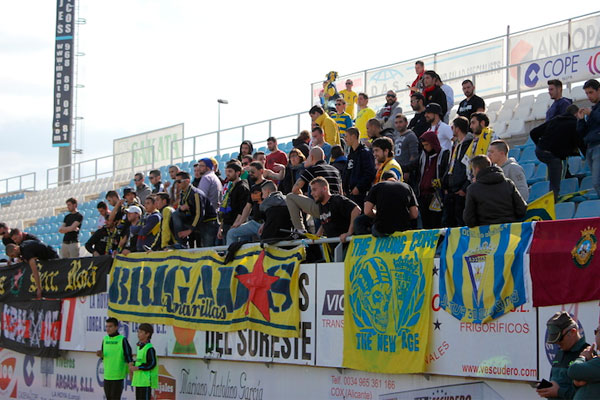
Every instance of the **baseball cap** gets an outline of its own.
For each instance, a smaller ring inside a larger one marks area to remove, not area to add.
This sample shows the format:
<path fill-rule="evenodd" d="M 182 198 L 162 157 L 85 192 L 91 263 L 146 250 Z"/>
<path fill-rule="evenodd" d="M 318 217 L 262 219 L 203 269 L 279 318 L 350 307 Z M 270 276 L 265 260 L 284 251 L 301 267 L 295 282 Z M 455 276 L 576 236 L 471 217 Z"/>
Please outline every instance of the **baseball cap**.
<path fill-rule="evenodd" d="M 434 113 L 439 115 L 442 116 L 442 109 L 440 105 L 436 103 L 429 103 L 425 108 L 425 113 Z"/>
<path fill-rule="evenodd" d="M 546 342 L 552 344 L 558 343 L 563 337 L 563 332 L 568 329 L 572 328 L 576 328 L 579 326 L 577 324 L 567 312 L 563 311 L 561 312 L 556 312 L 547 322 L 547 338 Z"/>
<path fill-rule="evenodd" d="M 130 193 L 136 194 L 136 192 L 134 188 L 130 187 L 127 187 L 123 189 L 123 194 L 124 196 Z"/>
<path fill-rule="evenodd" d="M 140 215 L 142 215 L 142 211 L 140 207 L 136 206 L 129 206 L 125 211 L 128 213 L 136 213 Z"/>

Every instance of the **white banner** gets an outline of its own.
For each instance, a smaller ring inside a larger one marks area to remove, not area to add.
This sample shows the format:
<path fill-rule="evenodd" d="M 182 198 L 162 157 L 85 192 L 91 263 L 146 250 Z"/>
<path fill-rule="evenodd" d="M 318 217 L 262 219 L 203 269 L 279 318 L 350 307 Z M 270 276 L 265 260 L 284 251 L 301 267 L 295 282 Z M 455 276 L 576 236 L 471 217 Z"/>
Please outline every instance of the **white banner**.
<path fill-rule="evenodd" d="M 547 81 L 551 79 L 558 79 L 565 83 L 582 81 L 600 76 L 600 46 L 590 50 L 584 50 L 570 53 L 559 56 L 538 60 L 521 66 L 519 82 L 521 89 L 531 88 L 529 89 L 547 87 Z"/>
<path fill-rule="evenodd" d="M 317 314 L 316 321 L 317 343 L 318 348 L 316 366 L 341 367 L 343 355 L 344 300 L 344 263 L 332 263 L 330 264 L 321 264 L 317 269 L 317 304 L 316 308 Z"/>
<path fill-rule="evenodd" d="M 263 363 L 239 362 L 216 360 L 205 362 L 198 360 L 159 357 L 159 389 L 155 393 L 155 400 L 240 399 L 300 399 L 379 399 L 383 400 L 402 399 L 511 399 L 534 398 L 535 392 L 529 385 L 521 382 L 505 382 L 496 380 L 476 381 L 455 377 L 412 375 L 392 375 L 365 373 L 359 371 L 287 365 L 267 365 Z M 0 365 L 2 372 L 0 379 L 0 399 L 24 399 L 47 400 L 61 399 L 80 400 L 100 400 L 104 398 L 103 385 L 103 364 L 93 353 L 81 352 L 69 352 L 61 359 L 41 359 L 0 348 Z M 135 399 L 134 390 L 127 378 L 122 399 Z"/>
<path fill-rule="evenodd" d="M 537 361 L 536 352 L 537 334 L 536 313 L 530 301 L 517 309 L 499 318 L 484 324 L 477 324 L 460 321 L 440 307 L 439 288 L 439 279 L 435 278 L 431 303 L 433 311 L 432 319 L 430 351 L 426 359 L 428 366 L 427 371 L 435 374 L 492 378 L 497 379 L 512 379 L 530 381 L 537 381 Z M 435 272 L 439 270 L 439 259 L 435 259 Z M 527 256 L 524 266 L 528 271 L 529 265 Z"/>
<path fill-rule="evenodd" d="M 171 162 L 171 143 L 178 140 L 173 146 L 173 159 L 176 160 L 182 156 L 184 131 L 184 123 L 179 124 L 138 134 L 113 140 L 114 167 L 115 171 L 133 168 L 143 171 L 162 166 L 167 165 Z M 152 154 L 152 148 L 149 146 L 154 146 L 154 154 Z"/>

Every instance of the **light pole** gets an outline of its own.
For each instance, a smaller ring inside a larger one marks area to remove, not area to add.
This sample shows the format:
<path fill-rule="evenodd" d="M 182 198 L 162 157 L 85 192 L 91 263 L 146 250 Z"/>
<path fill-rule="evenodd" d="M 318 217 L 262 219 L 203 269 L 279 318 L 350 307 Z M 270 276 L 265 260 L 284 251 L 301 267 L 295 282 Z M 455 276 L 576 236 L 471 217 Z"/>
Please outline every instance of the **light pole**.
<path fill-rule="evenodd" d="M 217 142 L 217 155 L 219 156 L 221 155 L 220 144 L 221 144 L 220 137 L 221 132 L 220 123 L 220 110 L 221 104 L 228 104 L 228 100 L 222 99 L 217 99 L 218 105 L 218 123 Z"/>

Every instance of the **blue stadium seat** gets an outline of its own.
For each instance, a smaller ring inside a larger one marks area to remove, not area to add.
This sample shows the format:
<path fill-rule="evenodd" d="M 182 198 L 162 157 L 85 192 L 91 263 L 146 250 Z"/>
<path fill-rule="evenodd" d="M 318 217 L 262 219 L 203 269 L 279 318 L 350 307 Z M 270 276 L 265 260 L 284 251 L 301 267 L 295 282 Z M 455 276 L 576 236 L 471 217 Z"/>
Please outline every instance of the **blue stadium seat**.
<path fill-rule="evenodd" d="M 588 200 L 580 203 L 575 213 L 574 218 L 581 218 L 600 217 L 600 200 Z"/>
<path fill-rule="evenodd" d="M 559 203 L 555 205 L 556 217 L 556 219 L 560 220 L 569 219 L 573 218 L 573 215 L 575 211 L 575 203 L 571 202 L 567 202 L 563 203 Z"/>
<path fill-rule="evenodd" d="M 221 160 L 216 160 L 218 161 L 222 161 L 226 162 L 230 160 L 231 159 L 230 154 L 231 153 L 225 153 L 221 155 Z"/>
<path fill-rule="evenodd" d="M 535 154 L 535 147 L 529 146 L 531 147 L 528 147 L 524 148 L 519 160 L 520 162 L 521 163 L 532 162 L 536 164 L 540 163 L 540 162 Z"/>
<path fill-rule="evenodd" d="M 535 172 L 535 164 L 533 163 L 523 163 L 525 164 L 520 164 L 524 171 L 525 176 L 528 181 L 533 178 L 533 176 Z"/>
<path fill-rule="evenodd" d="M 560 184 L 560 190 L 559 195 L 563 195 L 571 193 L 573 193 L 579 190 L 579 184 L 578 179 L 574 177 L 574 178 L 563 179 Z"/>
<path fill-rule="evenodd" d="M 514 158 L 518 163 L 520 155 L 521 151 L 519 148 L 513 148 L 509 150 L 508 158 L 509 157 L 511 157 Z"/>
<path fill-rule="evenodd" d="M 537 168 L 532 178 L 528 179 L 528 184 L 532 184 L 543 181 L 547 179 L 547 165 L 542 163 L 540 163 Z"/>
<path fill-rule="evenodd" d="M 538 182 L 532 185 L 530 189 L 529 194 L 528 203 L 529 203 L 537 199 L 545 194 L 549 192 L 549 182 L 547 181 L 541 181 L 543 182 Z"/>
<path fill-rule="evenodd" d="M 567 161 L 569 172 L 573 175 L 580 175 L 583 164 L 582 166 L 582 158 L 577 156 L 573 156 L 575 157 L 569 157 L 568 156 Z"/>
<path fill-rule="evenodd" d="M 586 200 L 595 200 L 599 198 L 598 193 L 594 190 L 592 177 L 590 176 L 585 176 L 582 181 L 581 184 L 580 190 L 585 190 L 592 189 L 592 190 L 583 196 Z"/>
<path fill-rule="evenodd" d="M 230 159 L 237 159 L 237 158 L 239 154 L 239 152 L 233 152 L 232 154 L 231 152 Z M 226 160 L 224 161 L 228 161 L 230 160 Z"/>
<path fill-rule="evenodd" d="M 260 151 L 265 153 L 266 154 L 267 154 L 267 150 L 268 150 L 266 146 L 264 146 L 260 147 L 257 151 Z"/>

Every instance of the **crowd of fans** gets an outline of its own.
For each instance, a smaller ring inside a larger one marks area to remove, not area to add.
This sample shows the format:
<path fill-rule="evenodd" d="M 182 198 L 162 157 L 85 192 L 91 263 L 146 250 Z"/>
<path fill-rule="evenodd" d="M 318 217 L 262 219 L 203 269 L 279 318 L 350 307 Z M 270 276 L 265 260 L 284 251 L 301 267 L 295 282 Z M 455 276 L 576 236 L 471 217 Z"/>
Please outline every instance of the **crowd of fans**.
<path fill-rule="evenodd" d="M 236 242 L 300 237 L 308 233 L 340 238 L 343 243 L 349 235 L 370 233 L 382 236 L 409 229 L 483 225 L 516 222 L 525 216 L 529 187 L 522 167 L 509 155 L 509 144 L 494 137 L 483 99 L 475 95 L 474 83 L 467 79 L 461 84 L 465 98 L 459 105 L 456 118 L 447 121 L 453 97 L 435 72 L 426 70 L 420 61 L 415 66 L 417 77 L 411 88 L 411 108 L 416 112 L 410 121 L 404 115 L 393 90 L 387 93 L 385 105 L 376 113 L 368 107 L 368 96 L 364 93 L 353 93 L 351 80 L 346 81 L 346 90 L 329 96 L 322 102 L 334 101 L 329 112 L 320 106 L 313 106 L 309 112 L 312 122 L 311 131 L 303 130 L 293 142 L 294 148 L 287 154 L 279 149 L 276 137 L 267 138 L 268 155 L 255 149 L 248 139 L 241 143 L 238 156 L 226 163 L 225 171 L 221 172 L 215 159 L 203 158 L 193 165 L 193 176 L 174 165 L 169 167 L 170 180 L 163 180 L 160 170 L 151 170 L 148 175 L 150 186 L 145 184 L 146 176 L 139 172 L 134 176 L 135 186 L 124 189 L 122 199 L 116 191 L 109 191 L 97 206 L 99 214 L 97 228 L 85 246 L 89 254 L 98 255 L 232 244 Z M 563 160 L 574 151 L 586 151 L 596 190 L 600 189 L 600 83 L 591 79 L 583 87 L 594 108 L 578 108 L 562 96 L 562 82 L 549 81 L 549 92 L 554 102 L 548 111 L 546 123 L 532 133 L 540 161 L 549 164 L 550 185 L 557 195 L 564 172 Z M 69 212 L 59 230 L 65 236 L 60 251 L 62 257 L 79 257 L 78 232 L 84 217 L 77 211 L 77 200 L 72 198 L 66 201 Z M 9 256 L 29 258 L 32 252 L 26 248 L 38 238 L 0 223 L 0 233 Z M 44 257 L 54 255 L 44 250 Z"/>

